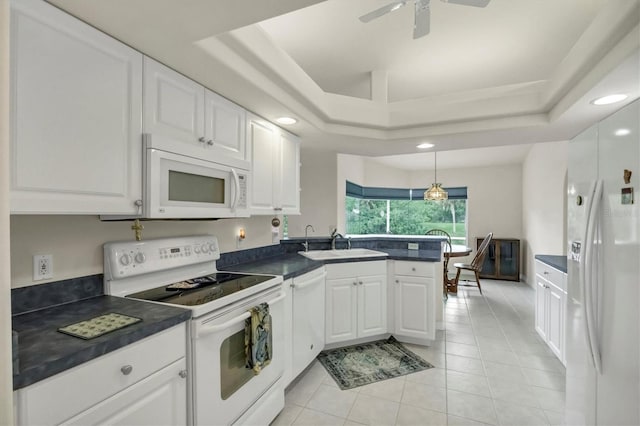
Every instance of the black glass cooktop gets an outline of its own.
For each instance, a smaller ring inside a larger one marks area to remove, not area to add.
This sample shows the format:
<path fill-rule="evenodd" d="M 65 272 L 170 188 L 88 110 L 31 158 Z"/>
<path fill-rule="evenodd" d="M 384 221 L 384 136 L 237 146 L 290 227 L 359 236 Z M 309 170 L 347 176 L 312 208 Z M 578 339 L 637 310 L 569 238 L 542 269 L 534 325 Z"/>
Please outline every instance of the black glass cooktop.
<path fill-rule="evenodd" d="M 186 306 L 193 306 L 203 304 L 251 287 L 274 278 L 273 276 L 237 274 L 233 273 L 219 272 L 211 275 L 190 279 L 171 284 L 167 286 L 159 287 L 128 295 L 126 297 L 174 304 Z"/>

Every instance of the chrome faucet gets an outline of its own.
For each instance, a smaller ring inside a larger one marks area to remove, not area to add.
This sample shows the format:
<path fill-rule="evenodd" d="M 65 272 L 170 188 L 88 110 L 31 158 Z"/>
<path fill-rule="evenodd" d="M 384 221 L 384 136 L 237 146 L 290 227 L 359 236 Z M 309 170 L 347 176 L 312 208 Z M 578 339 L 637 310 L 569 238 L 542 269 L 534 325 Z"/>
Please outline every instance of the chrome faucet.
<path fill-rule="evenodd" d="M 335 245 L 337 236 L 338 237 L 344 239 L 344 236 L 336 231 L 338 230 L 336 229 L 334 229 L 331 234 L 331 249 L 334 250 L 336 249 Z"/>
<path fill-rule="evenodd" d="M 311 228 L 312 232 L 315 232 L 315 230 L 312 225 L 308 224 L 310 225 L 306 225 L 305 230 L 305 241 L 306 242 L 302 243 L 306 253 L 308 250 L 309 245 L 308 240 L 308 229 Z"/>

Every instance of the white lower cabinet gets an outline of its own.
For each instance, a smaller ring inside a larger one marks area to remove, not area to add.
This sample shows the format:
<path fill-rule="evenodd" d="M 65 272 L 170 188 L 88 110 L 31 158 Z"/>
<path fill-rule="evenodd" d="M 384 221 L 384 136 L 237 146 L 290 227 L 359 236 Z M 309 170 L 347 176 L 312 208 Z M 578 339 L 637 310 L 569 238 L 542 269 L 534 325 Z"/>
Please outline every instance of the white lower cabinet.
<path fill-rule="evenodd" d="M 434 268 L 434 265 L 441 265 L 439 263 L 396 261 L 394 265 L 395 270 L 394 275 L 395 298 L 394 333 L 395 337 L 407 337 L 422 340 L 434 340 L 436 331 L 436 302 L 440 303 L 440 299 L 436 293 L 436 279 L 435 270 L 440 268 Z"/>
<path fill-rule="evenodd" d="M 324 349 L 325 337 L 325 279 L 326 275 L 325 268 L 323 267 L 292 279 L 291 286 L 293 302 L 292 317 L 292 378 L 298 376 L 316 357 Z"/>
<path fill-rule="evenodd" d="M 566 298 L 567 274 L 560 271 L 542 262 L 535 260 L 536 274 L 535 278 L 536 286 L 535 329 L 563 364 L 566 362 L 565 353 L 565 332 L 564 334 L 566 311 Z"/>
<path fill-rule="evenodd" d="M 186 325 L 181 324 L 171 328 L 17 391 L 17 425 L 55 425 L 60 424 L 93 425 L 182 425 L 187 423 Z"/>
<path fill-rule="evenodd" d="M 326 343 L 334 343 L 387 333 L 387 294 L 386 261 L 372 261 L 325 265 L 327 269 L 326 290 Z"/>

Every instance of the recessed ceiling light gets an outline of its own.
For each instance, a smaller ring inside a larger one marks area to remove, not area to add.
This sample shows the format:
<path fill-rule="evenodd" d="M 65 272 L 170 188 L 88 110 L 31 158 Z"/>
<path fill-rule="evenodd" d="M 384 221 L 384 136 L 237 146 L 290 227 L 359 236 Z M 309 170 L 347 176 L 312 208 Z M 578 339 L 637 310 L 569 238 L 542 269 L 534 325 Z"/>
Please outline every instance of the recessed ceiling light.
<path fill-rule="evenodd" d="M 592 101 L 591 103 L 595 105 L 605 105 L 612 104 L 624 100 L 629 96 L 625 94 L 612 94 L 614 95 L 610 95 L 598 98 Z"/>
<path fill-rule="evenodd" d="M 416 147 L 420 149 L 428 149 L 434 147 L 435 145 L 431 143 L 422 143 L 416 146 Z"/>
<path fill-rule="evenodd" d="M 297 120 L 294 118 L 284 116 L 286 117 L 280 117 L 275 120 L 280 124 L 287 125 L 291 125 L 297 123 Z"/>
<path fill-rule="evenodd" d="M 616 136 L 625 136 L 630 134 L 631 132 L 630 130 L 625 128 L 621 128 L 616 130 L 615 133 Z"/>

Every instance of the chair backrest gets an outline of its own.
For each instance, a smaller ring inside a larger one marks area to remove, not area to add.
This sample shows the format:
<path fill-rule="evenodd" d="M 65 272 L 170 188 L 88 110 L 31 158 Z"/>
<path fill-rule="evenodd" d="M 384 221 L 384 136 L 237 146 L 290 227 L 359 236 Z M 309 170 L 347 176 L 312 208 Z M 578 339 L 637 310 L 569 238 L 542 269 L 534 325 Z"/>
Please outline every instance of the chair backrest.
<path fill-rule="evenodd" d="M 452 250 L 452 247 L 451 238 L 448 232 L 445 231 L 440 229 L 431 229 L 426 232 L 425 235 L 445 236 L 448 239 L 444 242 L 449 252 L 453 251 Z M 443 256 L 444 257 L 445 269 L 446 267 L 449 259 L 447 256 Z"/>
<path fill-rule="evenodd" d="M 471 263 L 472 268 L 477 271 L 480 271 L 482 268 L 484 260 L 486 254 L 493 235 L 492 233 L 489 233 L 484 239 L 481 244 L 477 251 L 475 256 Z"/>

